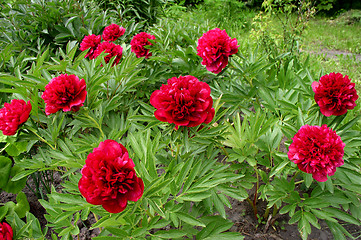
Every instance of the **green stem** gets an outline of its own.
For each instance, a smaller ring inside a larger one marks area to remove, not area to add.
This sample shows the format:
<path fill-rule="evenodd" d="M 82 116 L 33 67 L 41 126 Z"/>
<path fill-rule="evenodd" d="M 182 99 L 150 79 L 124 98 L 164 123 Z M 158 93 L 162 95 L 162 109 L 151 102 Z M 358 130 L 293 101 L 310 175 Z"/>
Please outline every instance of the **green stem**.
<path fill-rule="evenodd" d="M 102 139 L 104 139 L 105 136 L 103 131 L 102 131 L 101 127 L 97 121 L 94 121 L 96 120 L 87 114 L 89 113 L 84 114 L 92 121 L 99 130 L 101 134 Z"/>
<path fill-rule="evenodd" d="M 258 216 L 256 215 L 258 215 L 257 206 L 255 205 L 254 204 L 250 199 L 250 198 L 245 199 L 247 200 L 252 207 L 254 212 L 254 214 L 257 220 L 258 220 Z"/>
<path fill-rule="evenodd" d="M 292 178 L 291 181 L 294 181 L 296 177 L 299 173 L 299 172 L 298 170 Z"/>
<path fill-rule="evenodd" d="M 271 209 L 267 207 L 265 212 L 264 215 L 264 219 L 267 219 L 269 215 L 270 210 Z"/>
<path fill-rule="evenodd" d="M 255 168 L 256 175 L 257 179 L 255 192 L 254 199 L 253 201 L 255 206 L 256 206 L 257 202 L 257 195 L 259 187 L 259 177 L 257 169 Z"/>
<path fill-rule="evenodd" d="M 93 214 L 96 221 L 97 222 L 98 222 L 98 218 L 96 214 L 94 212 Z"/>
<path fill-rule="evenodd" d="M 278 209 L 276 205 L 274 205 L 274 208 L 272 213 L 272 217 L 275 217 L 278 212 Z"/>
<path fill-rule="evenodd" d="M 7 143 L 4 148 L 0 150 L 0 153 L 4 151 L 10 144 L 11 143 Z"/>
<path fill-rule="evenodd" d="M 56 148 L 54 147 L 48 142 L 34 131 L 33 129 L 29 128 L 28 128 L 31 132 L 35 134 L 40 140 L 41 141 L 45 143 L 50 146 L 53 150 L 56 150 Z"/>

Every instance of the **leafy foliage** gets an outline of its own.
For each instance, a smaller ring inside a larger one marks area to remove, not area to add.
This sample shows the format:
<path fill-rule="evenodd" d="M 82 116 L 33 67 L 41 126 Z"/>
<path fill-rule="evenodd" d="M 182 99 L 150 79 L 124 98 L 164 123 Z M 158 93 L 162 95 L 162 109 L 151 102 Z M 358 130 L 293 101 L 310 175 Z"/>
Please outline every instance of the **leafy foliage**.
<path fill-rule="evenodd" d="M 219 22 L 204 21 L 202 17 L 192 15 L 181 19 L 163 18 L 147 30 L 156 37 L 150 49 L 153 55 L 150 59 L 136 58 L 125 42 L 121 62 L 114 66 L 105 63 L 102 56 L 92 60 L 85 59 L 86 52 L 77 51 L 82 37 L 91 33 L 100 34 L 104 26 L 114 21 L 118 15 L 123 16 L 127 34 L 121 39 L 127 41 L 142 27 L 123 11 L 126 4 L 134 4 L 132 11 L 138 12 L 139 18 L 151 21 L 155 15 L 149 10 L 149 16 L 142 16 L 134 1 L 123 1 L 121 6 L 115 10 L 105 11 L 92 7 L 93 2 L 59 1 L 29 3 L 8 3 L 2 12 L 4 36 L 0 56 L 1 101 L 5 102 L 13 98 L 30 99 L 32 106 L 31 116 L 14 137 L 0 136 L 1 151 L 0 164 L 0 186 L 2 190 L 17 193 L 17 203 L 9 202 L 0 207 L 0 220 L 5 219 L 15 230 L 18 240 L 22 237 L 45 238 L 48 228 L 41 229 L 37 219 L 30 213 L 26 197 L 21 191 L 29 176 L 38 181 L 40 202 L 46 210 L 47 226 L 53 229 L 52 238 L 73 239 L 81 232 L 79 228 L 86 220 L 95 219 L 91 229 L 99 228 L 100 235 L 93 239 L 124 239 L 130 237 L 138 239 L 176 239 L 186 238 L 207 239 L 244 239 L 239 233 L 229 231 L 233 224 L 227 217 L 226 207 L 232 208 L 230 199 L 250 202 L 256 219 L 277 219 L 277 213 L 290 215 L 290 224 L 297 223 L 302 239 L 307 239 L 312 225 L 319 229 L 321 219 L 326 222 L 337 239 L 353 236 L 347 232 L 341 223 L 360 225 L 360 163 L 361 150 L 359 106 L 345 115 L 328 117 L 323 116 L 314 102 L 311 84 L 321 76 L 323 72 L 311 71 L 309 60 L 302 61 L 294 50 L 295 34 L 279 45 L 269 44 L 266 49 L 259 46 L 246 49 L 241 47 L 239 53 L 231 57 L 227 68 L 218 75 L 211 74 L 200 64 L 201 60 L 196 52 L 197 40 L 209 29 L 219 26 Z M 130 202 L 124 212 L 111 214 L 98 205 L 91 205 L 79 194 L 78 183 L 87 155 L 105 139 L 112 139 L 122 143 L 128 150 L 138 176 L 143 179 L 145 187 L 142 198 L 136 202 Z M 149 95 L 168 79 L 180 75 L 192 75 L 210 85 L 214 102 L 215 117 L 209 124 L 196 127 L 175 129 L 174 125 L 158 121 L 154 116 L 154 109 L 149 102 Z M 300 171 L 287 157 L 287 148 L 298 129 L 305 124 L 316 125 L 326 124 L 336 131 L 346 145 L 344 158 L 345 164 L 337 169 L 335 175 L 323 183 L 314 181 L 310 175 Z M 46 116 L 41 95 L 47 84 L 61 73 L 75 74 L 87 84 L 87 97 L 79 112 L 60 112 Z M 51 179 L 53 172 L 61 173 L 61 186 L 53 187 Z M 268 203 L 264 215 L 259 208 L 259 199 Z M 28 26 L 17 33 L 12 26 Z M 147 1 L 144 9 L 154 7 Z M 41 14 L 41 18 L 31 21 Z M 40 186 L 45 187 L 45 195 Z"/>

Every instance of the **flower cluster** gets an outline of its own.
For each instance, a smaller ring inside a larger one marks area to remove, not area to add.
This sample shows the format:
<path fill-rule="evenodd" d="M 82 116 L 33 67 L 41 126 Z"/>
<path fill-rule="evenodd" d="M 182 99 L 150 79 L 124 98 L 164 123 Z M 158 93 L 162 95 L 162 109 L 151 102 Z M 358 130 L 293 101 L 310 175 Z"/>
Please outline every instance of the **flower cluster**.
<path fill-rule="evenodd" d="M 23 100 L 14 99 L 9 103 L 5 103 L 3 108 L 0 109 L 0 130 L 2 131 L 4 135 L 15 135 L 20 125 L 27 121 L 28 118 L 32 108 L 30 101 L 27 102 L 27 103 Z"/>
<path fill-rule="evenodd" d="M 87 156 L 86 163 L 81 171 L 82 177 L 78 184 L 79 190 L 89 203 L 96 205 L 102 205 L 105 210 L 111 213 L 119 213 L 125 209 L 128 201 L 138 201 L 143 194 L 144 186 L 142 179 L 137 176 L 133 166 L 135 166 L 133 162 L 129 157 L 127 149 L 121 144 L 113 140 L 105 140 Z"/>
<path fill-rule="evenodd" d="M 75 75 L 60 74 L 62 75 L 54 78 L 45 86 L 45 90 L 41 96 L 45 103 L 46 103 L 45 112 L 48 115 L 55 113 L 61 109 L 65 112 L 70 111 L 77 112 L 83 104 L 85 100 L 87 92 L 86 89 L 86 84 L 84 79 L 79 80 L 79 78 Z"/>
<path fill-rule="evenodd" d="M 195 127 L 203 123 L 207 124 L 212 121 L 216 110 L 212 107 L 213 101 L 210 95 L 211 91 L 208 84 L 200 81 L 193 76 L 181 76 L 178 78 L 174 77 L 168 80 L 168 85 L 162 85 L 160 89 L 153 92 L 150 98 L 150 103 L 157 109 L 154 114 L 157 119 L 164 122 L 173 123 L 177 126 Z"/>
<path fill-rule="evenodd" d="M 0 224 L 0 239 L 3 240 L 12 240 L 13 238 L 13 231 L 11 226 L 5 222 L 1 223 Z"/>
<path fill-rule="evenodd" d="M 116 24 L 112 24 L 104 28 L 102 36 L 104 42 L 101 42 L 101 36 L 92 34 L 92 35 L 85 36 L 80 45 L 80 50 L 83 51 L 89 49 L 89 52 L 84 56 L 90 58 L 88 59 L 93 59 L 99 56 L 104 50 L 107 54 L 104 58 L 107 64 L 112 57 L 117 56 L 113 64 L 113 65 L 118 64 L 122 56 L 123 48 L 119 45 L 112 43 L 112 41 L 115 41 L 121 36 L 125 33 L 125 29 Z"/>
<path fill-rule="evenodd" d="M 344 164 L 343 157 L 345 144 L 343 143 L 341 139 L 336 133 L 336 132 L 324 125 L 322 127 L 305 125 L 300 128 L 300 129 L 293 138 L 293 141 L 289 148 L 288 156 L 290 160 L 296 164 L 301 171 L 312 174 L 312 177 L 316 180 L 322 182 L 327 181 L 327 175 L 330 176 L 334 175 L 336 168 Z"/>
<path fill-rule="evenodd" d="M 228 35 L 225 30 L 221 30 L 218 28 L 213 29 L 209 31 L 203 34 L 203 35 L 198 41 L 197 51 L 197 55 L 203 59 L 202 64 L 206 66 L 207 70 L 217 74 L 222 71 L 222 69 L 226 67 L 228 63 L 228 57 L 238 52 L 238 43 L 236 38 L 231 39 Z"/>
<path fill-rule="evenodd" d="M 143 57 L 148 58 L 153 55 L 149 51 L 149 49 L 146 49 L 145 46 L 147 46 L 154 45 L 148 40 L 150 39 L 154 40 L 155 38 L 156 37 L 152 35 L 145 32 L 142 32 L 134 36 L 130 43 L 131 45 L 131 51 L 135 53 L 137 58 Z"/>

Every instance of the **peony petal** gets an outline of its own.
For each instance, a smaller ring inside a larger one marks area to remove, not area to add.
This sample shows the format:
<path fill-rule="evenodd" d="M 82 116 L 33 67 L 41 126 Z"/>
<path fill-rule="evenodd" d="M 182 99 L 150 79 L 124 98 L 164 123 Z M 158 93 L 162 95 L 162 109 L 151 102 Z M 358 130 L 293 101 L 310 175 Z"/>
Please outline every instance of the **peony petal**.
<path fill-rule="evenodd" d="M 312 86 L 312 90 L 316 93 L 316 90 L 319 85 L 320 84 L 316 81 L 314 81 L 311 86 Z"/>
<path fill-rule="evenodd" d="M 134 185 L 134 189 L 131 190 L 133 191 L 129 191 L 126 196 L 129 201 L 137 201 L 142 197 L 144 190 L 144 184 L 141 178 L 137 178 L 136 181 L 136 183 Z"/>
<path fill-rule="evenodd" d="M 121 212 L 126 208 L 127 204 L 127 200 L 125 196 L 120 196 L 122 197 L 119 197 L 114 200 L 107 201 L 102 204 L 102 207 L 107 211 L 111 213 L 117 213 Z"/>
<path fill-rule="evenodd" d="M 326 182 L 328 180 L 326 172 L 322 171 L 318 171 L 318 172 L 313 173 L 312 176 L 316 181 L 322 182 Z"/>

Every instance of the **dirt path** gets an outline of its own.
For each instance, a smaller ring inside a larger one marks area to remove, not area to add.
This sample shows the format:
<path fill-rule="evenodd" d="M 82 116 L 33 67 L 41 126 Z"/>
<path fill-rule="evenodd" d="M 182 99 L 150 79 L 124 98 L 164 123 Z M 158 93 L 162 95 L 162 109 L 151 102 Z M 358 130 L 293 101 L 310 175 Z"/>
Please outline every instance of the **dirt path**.
<path fill-rule="evenodd" d="M 341 55 L 345 57 L 352 58 L 353 58 L 357 61 L 360 61 L 361 63 L 361 54 L 356 54 L 344 51 L 336 50 L 332 50 L 324 48 L 317 51 L 313 51 L 301 50 L 301 52 L 302 52 L 308 53 L 320 56 L 318 55 L 324 55 L 326 58 L 331 59 L 339 59 L 337 58 Z"/>

